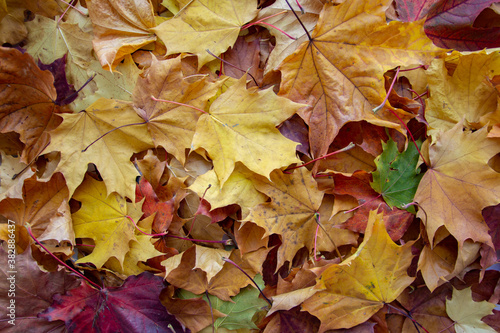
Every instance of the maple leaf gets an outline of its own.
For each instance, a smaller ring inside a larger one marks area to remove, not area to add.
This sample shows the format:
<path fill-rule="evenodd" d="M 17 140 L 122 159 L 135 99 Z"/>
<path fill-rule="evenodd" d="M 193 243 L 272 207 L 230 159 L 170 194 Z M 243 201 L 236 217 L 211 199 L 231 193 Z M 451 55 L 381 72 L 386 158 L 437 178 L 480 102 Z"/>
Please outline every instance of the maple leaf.
<path fill-rule="evenodd" d="M 498 95 L 495 88 L 485 79 L 500 73 L 500 55 L 496 53 L 487 54 L 482 52 L 459 57 L 457 66 L 452 76 L 447 75 L 446 62 L 442 59 L 434 59 L 426 73 L 428 78 L 430 97 L 426 101 L 427 110 L 425 115 L 429 125 L 428 134 L 434 136 L 440 131 L 445 131 L 450 129 L 465 117 L 466 128 L 477 129 L 487 124 L 481 118 L 494 112 L 498 113 L 497 102 Z"/>
<path fill-rule="evenodd" d="M 277 96 L 272 92 L 271 88 L 261 91 L 255 88 L 245 89 L 246 77 L 243 77 L 230 87 L 211 104 L 209 113 L 201 116 L 198 121 L 191 149 L 204 148 L 213 161 L 215 171 L 222 187 L 233 171 L 236 162 L 241 162 L 250 170 L 267 178 L 273 170 L 298 162 L 295 152 L 296 143 L 285 138 L 275 127 L 291 116 L 304 105 L 292 102 L 285 98 Z"/>
<path fill-rule="evenodd" d="M 271 198 L 271 202 L 261 204 L 254 208 L 246 219 L 253 222 L 266 229 L 266 236 L 275 233 L 281 235 L 283 243 L 278 250 L 278 263 L 277 267 L 281 267 L 287 260 L 291 262 L 296 252 L 305 245 L 310 251 L 313 247 L 315 229 L 317 225 L 315 215 L 319 210 L 324 193 L 317 189 L 317 185 L 311 175 L 310 171 L 304 168 L 300 168 L 291 174 L 285 174 L 278 170 L 271 174 L 271 182 L 267 181 L 258 181 L 254 183 L 256 188 Z"/>
<path fill-rule="evenodd" d="M 22 199 L 12 198 L 8 198 L 0 202 L 0 214 L 16 222 L 17 225 L 22 226 L 29 224 L 32 229 L 35 236 L 43 240 L 48 239 L 54 239 L 59 242 L 68 241 L 73 244 L 75 243 L 73 230 L 69 216 L 69 211 L 64 212 L 66 219 L 59 222 L 58 229 L 52 238 L 47 238 L 50 226 L 54 227 L 54 223 L 53 219 L 59 214 L 61 205 L 67 205 L 68 195 L 68 190 L 62 174 L 56 172 L 47 183 L 36 180 L 36 176 L 26 179 L 23 186 Z"/>
<path fill-rule="evenodd" d="M 198 58 L 198 69 L 214 58 L 205 50 L 209 49 L 214 54 L 218 56 L 232 46 L 236 40 L 240 31 L 242 25 L 251 20 L 256 16 L 257 12 L 256 4 L 252 1 L 222 0 L 217 1 L 203 0 L 193 0 L 188 3 L 175 17 L 151 29 L 164 42 L 167 47 L 167 55 L 186 52 L 195 54 Z"/>
<path fill-rule="evenodd" d="M 370 185 L 371 177 L 368 173 L 361 171 L 356 171 L 350 178 L 340 174 L 334 174 L 332 177 L 335 185 L 333 189 L 326 188 L 327 193 L 335 194 L 336 198 L 336 203 L 340 204 L 342 201 L 349 205 L 352 197 L 356 199 L 355 204 L 338 210 L 348 210 L 356 207 L 359 202 L 360 207 L 354 211 L 354 215 L 341 225 L 341 227 L 356 232 L 363 233 L 366 228 L 370 210 L 376 210 L 384 214 L 383 218 L 386 225 L 386 229 L 393 241 L 399 240 L 404 234 L 413 220 L 413 214 L 395 207 L 391 209 L 387 203 L 377 194 Z"/>
<path fill-rule="evenodd" d="M 98 60 L 93 57 L 92 36 L 92 22 L 88 19 L 82 22 L 78 18 L 69 19 L 65 22 L 58 23 L 51 19 L 37 16 L 34 20 L 26 23 L 29 34 L 26 46 L 27 52 L 46 63 L 50 63 L 64 55 L 68 56 L 68 65 L 66 71 L 69 81 L 78 87 L 84 87 L 79 93 L 77 99 L 72 105 L 72 110 L 80 110 L 85 109 L 101 97 L 125 100 L 131 100 L 131 94 L 140 71 L 133 61 L 130 55 L 125 55 L 123 60 L 114 68 L 116 72 L 104 70 Z M 87 81 L 92 78 L 91 82 Z"/>
<path fill-rule="evenodd" d="M 52 302 L 52 297 L 56 294 L 63 294 L 72 289 L 78 287 L 79 281 L 74 277 L 68 274 L 63 270 L 52 272 L 42 271 L 38 265 L 37 261 L 32 257 L 32 252 L 30 246 L 24 252 L 15 255 L 15 269 L 24 274 L 16 274 L 9 266 L 8 258 L 12 255 L 11 251 L 7 252 L 2 248 L 0 248 L 0 274 L 1 278 L 0 287 L 0 301 L 7 305 L 0 310 L 0 315 L 4 318 L 0 323 L 0 330 L 6 332 L 13 331 L 8 329 L 14 327 L 15 330 L 28 332 L 36 326 L 38 331 L 45 331 L 56 330 L 61 326 L 62 322 L 47 322 L 45 319 L 37 318 L 37 314 L 41 312 L 50 306 Z M 13 288 L 15 291 L 15 326 L 8 322 L 10 316 L 8 306 L 11 302 L 11 295 Z M 11 285 L 11 283 L 15 285 L 15 289 Z"/>
<path fill-rule="evenodd" d="M 412 242 L 399 246 L 392 241 L 386 231 L 381 215 L 371 210 L 365 238 L 355 253 L 341 264 L 335 264 L 327 268 L 320 277 L 316 287 L 326 289 L 318 292 L 304 302 L 302 308 L 320 319 L 321 323 L 319 333 L 331 329 L 350 328 L 367 320 L 387 303 L 393 302 L 414 279 L 407 275 L 407 270 L 411 262 L 412 256 L 411 250 Z"/>
<path fill-rule="evenodd" d="M 150 31 L 156 25 L 155 22 L 153 8 L 150 0 L 121 0 L 117 1 L 101 0 L 93 0 L 87 2 L 89 13 L 94 29 L 94 38 L 93 43 L 94 49 L 101 63 L 104 68 L 110 70 L 114 69 L 124 56 L 156 40 L 156 36 Z"/>
<path fill-rule="evenodd" d="M 413 202 L 413 198 L 423 174 L 419 174 L 419 170 L 416 166 L 419 156 L 417 149 L 414 145 L 410 144 L 405 152 L 399 153 L 395 142 L 391 138 L 387 143 L 383 143 L 384 152 L 375 160 L 378 169 L 372 173 L 373 180 L 370 184 L 374 190 L 382 194 L 384 199 L 391 209 L 395 206 L 399 208 L 406 204 Z"/>
<path fill-rule="evenodd" d="M 495 307 L 495 305 L 486 301 L 478 302 L 473 301 L 471 292 L 471 288 L 466 288 L 462 290 L 453 289 L 453 294 L 451 300 L 446 300 L 446 311 L 451 319 L 455 321 L 455 331 L 458 333 L 467 333 L 478 332 L 485 333 L 494 332 L 496 331 L 480 319 L 492 313 L 492 311 Z"/>
<path fill-rule="evenodd" d="M 134 107 L 138 115 L 147 122 L 148 131 L 156 147 L 161 146 L 177 158 L 181 163 L 185 164 L 185 150 L 190 148 L 198 119 L 202 113 L 192 108 L 205 109 L 209 99 L 213 97 L 224 82 L 222 79 L 215 83 L 209 82 L 207 78 L 202 78 L 194 81 L 184 77 L 181 65 L 181 56 L 159 62 L 154 56 L 150 68 L 138 80 L 133 95 Z M 192 107 L 152 100 L 151 96 L 160 99 L 188 105 Z"/>
<path fill-rule="evenodd" d="M 265 195 L 257 191 L 253 184 L 253 180 L 256 178 L 254 174 L 245 169 L 237 162 L 234 170 L 226 181 L 223 187 L 220 186 L 220 183 L 214 170 L 211 170 L 202 175 L 198 176 L 189 189 L 195 192 L 201 197 L 205 193 L 204 199 L 208 201 L 212 210 L 230 205 L 235 203 L 241 207 L 243 220 L 250 213 L 250 209 L 266 201 Z M 205 192 L 205 191 L 210 184 L 210 188 Z"/>
<path fill-rule="evenodd" d="M 91 287 L 82 281 L 80 287 L 72 290 L 63 296 L 58 295 L 54 296 L 54 304 L 38 316 L 45 318 L 50 321 L 63 320 L 68 330 L 72 332 L 76 329 L 91 332 L 113 331 L 118 332 L 186 332 L 183 326 L 170 314 L 164 308 L 161 304 L 159 298 L 160 293 L 164 286 L 161 278 L 155 276 L 150 273 L 145 272 L 137 276 L 131 276 L 127 278 L 122 286 L 105 288 L 98 290 Z"/>
<path fill-rule="evenodd" d="M 54 1 L 31 0 L 5 1 L 7 0 L 2 0 L 0 6 L 3 9 L 0 9 L 0 40 L 2 44 L 7 43 L 15 45 L 23 41 L 27 37 L 28 33 L 25 24 L 26 20 L 26 16 L 28 13 L 33 14 L 43 15 L 47 17 L 54 17 L 61 14 L 63 11 L 58 2 Z"/>
<path fill-rule="evenodd" d="M 228 51 L 223 54 L 223 58 L 226 62 L 226 64 L 222 63 L 223 69 L 223 73 L 228 76 L 238 79 L 247 74 L 254 77 L 255 82 L 252 80 L 249 85 L 262 86 L 263 76 L 263 70 L 261 67 L 261 52 L 266 49 L 261 45 L 265 40 L 262 36 L 251 41 L 246 41 L 246 37 L 239 36 L 235 43 Z M 247 69 L 247 72 L 242 71 L 241 69 Z M 228 66 L 224 66 L 230 64 L 236 67 Z"/>
<path fill-rule="evenodd" d="M 95 164 L 105 182 L 108 193 L 116 192 L 131 199 L 135 199 L 135 179 L 139 174 L 130 160 L 132 153 L 141 151 L 153 146 L 142 120 L 133 109 L 131 103 L 107 99 L 100 99 L 86 110 L 75 114 L 64 114 L 62 124 L 51 133 L 52 138 L 49 146 L 45 149 L 44 153 L 55 151 L 61 151 L 61 159 L 54 172 L 63 172 L 71 195 L 81 182 L 89 163 Z"/>
<path fill-rule="evenodd" d="M 344 1 L 341 5 L 326 4 L 322 11 L 317 25 L 311 36 L 310 41 L 304 43 L 282 63 L 279 69 L 282 73 L 282 81 L 279 94 L 298 102 L 306 101 L 314 106 L 305 110 L 300 114 L 309 126 L 310 143 L 313 157 L 319 157 L 326 153 L 330 144 L 337 135 L 341 127 L 347 122 L 365 120 L 376 125 L 398 129 L 399 125 L 392 122 L 397 120 L 389 112 L 379 111 L 375 116 L 372 109 L 382 104 L 385 94 L 383 73 L 397 66 L 424 64 L 440 52 L 423 33 L 421 23 L 386 22 L 385 12 L 390 1 L 369 0 Z M 390 108 L 387 102 L 385 107 Z"/>
<path fill-rule="evenodd" d="M 148 267 L 141 263 L 162 255 L 164 254 L 157 250 L 151 242 L 151 238 L 152 237 L 136 231 L 135 240 L 131 240 L 129 243 L 130 249 L 125 256 L 122 265 L 116 258 L 112 257 L 106 262 L 106 267 L 114 271 L 115 272 L 123 274 L 127 276 L 134 275 L 138 275 L 146 270 Z M 153 232 L 152 227 L 153 219 L 143 219 L 137 223 L 137 227 L 143 232 L 151 234 Z"/>
<path fill-rule="evenodd" d="M 494 155 L 500 151 L 498 140 L 486 138 L 487 134 L 486 127 L 473 133 L 462 130 L 463 126 L 461 121 L 451 129 L 438 136 L 434 144 L 425 146 L 423 154 L 428 157 L 428 168 L 419 185 L 414 199 L 421 207 L 416 215 L 424 221 L 430 243 L 435 244 L 435 235 L 439 227 L 444 226 L 457 239 L 459 246 L 467 239 L 471 238 L 475 242 L 485 243 L 493 247 L 492 241 L 488 233 L 488 228 L 481 215 L 481 211 L 484 207 L 498 204 L 500 196 L 500 175 L 492 170 L 488 165 L 488 160 Z"/>
<path fill-rule="evenodd" d="M 66 73 L 73 84 L 81 87 L 87 80 L 89 76 L 86 69 L 89 64 L 92 53 L 92 34 L 81 30 L 78 25 L 66 22 L 62 22 L 58 23 L 52 19 L 42 16 L 36 16 L 33 21 L 26 22 L 29 34 L 26 46 L 26 51 L 34 57 L 47 64 L 51 63 L 61 58 L 66 55 L 68 61 Z"/>
<path fill-rule="evenodd" d="M 442 236 L 449 233 L 445 230 L 436 232 L 435 239 L 445 238 L 438 243 L 433 245 L 432 247 L 428 244 L 425 245 L 420 254 L 418 265 L 418 269 L 421 273 L 427 287 L 432 291 L 440 285 L 452 278 L 456 276 L 477 259 L 480 253 L 481 245 L 470 240 L 466 240 L 461 244 L 457 243 L 457 240 L 451 236 Z"/>
<path fill-rule="evenodd" d="M 144 213 L 144 217 L 154 215 L 153 225 L 157 228 L 159 232 L 163 232 L 168 229 L 171 223 L 174 216 L 175 211 L 175 207 L 174 202 L 170 201 L 168 202 L 160 201 L 157 196 L 150 183 L 143 177 L 137 187 L 137 193 L 136 202 L 140 201 L 144 198 L 142 209 Z"/>
<path fill-rule="evenodd" d="M 53 77 L 50 72 L 40 70 L 29 54 L 23 54 L 16 49 L 0 47 L 0 98 L 3 102 L 0 108 L 0 133 L 6 133 L 12 131 L 19 133 L 21 141 L 26 145 L 21 156 L 21 162 L 30 163 L 37 157 L 50 141 L 49 131 L 59 125 L 60 119 L 56 114 L 64 111 L 55 102 L 57 98 L 56 90 L 53 85 Z"/>
<path fill-rule="evenodd" d="M 193 332 L 197 332 L 212 324 L 213 320 L 214 319 L 225 316 L 217 310 L 212 310 L 207 302 L 200 297 L 196 298 L 186 299 L 174 298 L 173 295 L 174 291 L 172 286 L 164 289 L 160 295 L 160 299 L 162 303 L 168 311 L 170 313 L 174 315 L 176 319 Z"/>
<path fill-rule="evenodd" d="M 303 25 L 311 33 L 317 22 L 321 11 L 325 2 L 324 0 L 311 0 L 299 1 L 303 11 L 299 18 L 301 22 L 298 21 L 285 0 L 276 0 L 273 4 L 262 9 L 255 20 L 257 22 L 264 20 L 260 25 L 268 28 L 270 33 L 276 38 L 276 45 L 271 52 L 267 61 L 265 74 L 274 69 L 289 55 L 294 52 L 299 45 L 307 40 L 307 35 L 304 30 Z M 270 25 L 280 28 L 283 31 L 295 38 L 294 40 L 290 38 Z M 289 1 L 295 11 L 299 10 L 294 1 Z M 269 17 L 278 13 L 282 13 L 274 17 Z"/>
<path fill-rule="evenodd" d="M 106 186 L 102 183 L 86 175 L 85 180 L 74 193 L 73 198 L 81 202 L 82 206 L 77 212 L 72 215 L 75 234 L 76 238 L 92 238 L 95 242 L 95 247 L 90 255 L 81 258 L 75 263 L 88 262 L 93 263 L 97 268 L 101 268 L 109 258 L 115 257 L 123 268 L 124 257 L 130 249 L 129 241 L 136 241 L 133 222 L 129 220 L 128 216 L 135 221 L 139 220 L 142 214 L 140 208 L 126 202 L 124 198 L 115 193 L 108 196 Z"/>
<path fill-rule="evenodd" d="M 446 312 L 446 298 L 451 295 L 452 286 L 449 284 L 444 284 L 431 293 L 425 285 L 417 287 L 416 289 L 411 287 L 406 289 L 397 299 L 405 309 L 411 309 L 411 318 L 415 320 L 428 330 L 430 332 L 438 332 L 442 330 L 445 331 L 452 323 Z M 403 324 L 400 329 L 401 332 L 418 332 L 415 328 L 414 324 L 409 318 L 405 318 Z"/>
<path fill-rule="evenodd" d="M 245 288 L 237 295 L 227 301 L 223 301 L 215 296 L 209 295 L 207 300 L 207 295 L 197 295 L 181 289 L 177 294 L 178 297 L 182 299 L 188 299 L 198 297 L 202 297 L 203 300 L 208 301 L 210 298 L 210 304 L 212 308 L 225 316 L 217 318 L 214 323 L 214 327 L 217 332 L 220 328 L 229 330 L 252 329 L 258 329 L 253 320 L 252 320 L 254 316 L 268 305 L 266 301 L 259 298 L 259 291 L 254 287 L 248 287 Z M 254 280 L 258 284 L 260 288 L 263 288 L 263 281 L 261 276 L 256 276 Z"/>
<path fill-rule="evenodd" d="M 492 48 L 500 46 L 500 27 L 484 28 L 475 28 L 473 25 L 476 18 L 482 11 L 497 0 L 484 0 L 480 1 L 472 0 L 461 0 L 455 1 L 439 0 L 429 10 L 426 21 L 424 26 L 426 35 L 437 45 L 444 48 L 451 48 L 462 51 L 469 51 L 480 50 L 484 48 Z"/>

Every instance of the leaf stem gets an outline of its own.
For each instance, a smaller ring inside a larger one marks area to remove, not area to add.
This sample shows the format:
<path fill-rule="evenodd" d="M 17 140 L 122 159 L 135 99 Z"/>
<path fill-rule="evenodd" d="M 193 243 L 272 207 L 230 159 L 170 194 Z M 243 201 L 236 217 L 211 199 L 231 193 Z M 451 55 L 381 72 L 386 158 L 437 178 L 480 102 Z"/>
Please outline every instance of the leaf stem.
<path fill-rule="evenodd" d="M 371 202 L 381 197 L 382 195 L 383 194 L 379 194 L 378 196 L 367 201 L 366 201 L 360 205 L 357 206 L 347 211 L 344 211 L 344 214 L 346 214 L 351 212 Z"/>
<path fill-rule="evenodd" d="M 441 333 L 450 328 L 454 325 L 455 325 L 456 322 L 454 320 L 452 323 L 443 329 L 436 333 Z"/>
<path fill-rule="evenodd" d="M 74 97 L 73 96 L 78 94 L 82 89 L 94 79 L 97 74 L 95 74 L 91 76 L 78 90 L 74 92 L 70 95 L 65 98 L 65 99 L 60 102 L 61 105 L 65 105 L 67 100 L 69 100 Z"/>
<path fill-rule="evenodd" d="M 82 15 L 85 16 L 87 15 L 73 5 L 72 6 L 71 2 L 67 2 L 63 0 L 58 0 L 66 4 L 72 8 L 74 9 Z"/>
<path fill-rule="evenodd" d="M 182 106 L 188 107 L 206 114 L 208 114 L 209 113 L 199 108 L 183 103 L 167 100 L 159 99 L 155 98 L 157 97 L 151 96 L 151 99 L 161 102 L 165 102 L 177 105 Z"/>
<path fill-rule="evenodd" d="M 210 298 L 209 297 L 208 290 L 205 290 L 205 294 L 206 298 L 207 298 L 211 313 L 212 327 L 212 333 L 215 333 L 215 323 L 213 314 L 213 310 Z"/>
<path fill-rule="evenodd" d="M 309 41 L 313 41 L 313 40 L 310 35 L 307 29 L 302 22 L 288 1 L 289 0 L 285 0 L 290 9 L 295 16 L 296 18 L 299 22 L 306 34 L 309 40 Z"/>
<path fill-rule="evenodd" d="M 237 268 L 243 273 L 251 280 L 265 300 L 267 301 L 270 306 L 272 306 L 272 302 L 267 298 L 261 289 L 258 285 L 253 278 L 251 278 L 249 274 L 248 274 L 237 264 L 233 261 L 228 258 L 222 257 L 222 260 L 231 264 Z"/>
<path fill-rule="evenodd" d="M 282 11 L 269 16 L 263 18 L 257 21 L 249 23 L 241 27 L 241 30 L 243 30 L 247 29 L 252 26 L 255 25 L 259 24 L 266 20 L 279 15 L 285 14 L 288 11 L 284 10 Z"/>
<path fill-rule="evenodd" d="M 427 333 L 429 333 L 430 332 L 417 321 L 411 316 L 411 313 L 406 310 L 402 310 L 388 303 L 383 302 L 385 303 L 384 304 L 393 309 L 401 313 L 412 321 L 414 325 L 418 325 L 421 328 Z M 418 328 L 417 329 L 418 331 Z"/>
<path fill-rule="evenodd" d="M 355 147 L 355 144 L 351 142 L 345 147 L 339 150 L 332 152 L 320 157 L 316 158 L 301 165 L 287 168 L 286 170 L 285 168 L 285 172 L 291 170 L 306 166 L 319 160 L 324 159 L 339 153 L 347 151 Z"/>
<path fill-rule="evenodd" d="M 84 149 L 80 152 L 86 152 L 88 148 L 90 148 L 92 145 L 105 136 L 115 131 L 116 130 L 126 127 L 131 126 L 147 124 L 147 121 L 139 123 L 134 123 L 122 125 L 111 130 L 105 133 L 96 139 L 91 143 Z"/>
<path fill-rule="evenodd" d="M 314 255 L 314 259 L 315 261 L 319 261 L 322 259 L 318 259 L 316 255 L 317 251 L 317 240 L 319 228 L 319 224 L 317 224 L 316 231 L 315 230 L 314 245 L 314 251 L 313 249 Z"/>
<path fill-rule="evenodd" d="M 407 131 L 411 138 L 411 139 L 424 163 L 428 166 L 430 166 L 429 165 L 422 154 L 411 132 L 407 126 L 399 116 L 391 109 L 393 108 L 389 108 L 389 111 L 397 118 Z M 400 67 L 398 65 L 396 72 L 396 73 L 390 87 L 386 95 L 386 96 L 381 104 L 373 109 L 375 113 L 383 107 L 387 101 L 396 81 L 400 71 Z"/>
<path fill-rule="evenodd" d="M 427 225 L 427 214 L 425 210 L 416 202 L 413 202 L 406 204 L 400 207 L 403 209 L 405 209 L 409 207 L 410 206 L 416 206 L 423 211 L 425 216 L 425 220 L 424 225 Z"/>
<path fill-rule="evenodd" d="M 282 33 L 289 38 L 293 40 L 294 40 L 298 39 L 294 37 L 287 33 L 281 29 L 272 24 L 265 22 L 260 22 L 260 24 L 268 26 L 277 30 Z"/>
<path fill-rule="evenodd" d="M 30 225 L 26 222 L 28 232 L 29 234 L 37 244 L 43 248 L 47 253 L 59 262 L 59 263 L 67 268 L 94 286 L 101 291 L 102 287 L 93 282 L 82 274 L 71 267 L 65 263 L 57 257 L 50 251 L 40 242 L 38 240 L 33 234 Z"/>
<path fill-rule="evenodd" d="M 300 9 L 302 14 L 306 13 L 305 12 L 304 8 L 301 6 L 298 0 L 296 0 L 296 3 L 299 8 Z"/>

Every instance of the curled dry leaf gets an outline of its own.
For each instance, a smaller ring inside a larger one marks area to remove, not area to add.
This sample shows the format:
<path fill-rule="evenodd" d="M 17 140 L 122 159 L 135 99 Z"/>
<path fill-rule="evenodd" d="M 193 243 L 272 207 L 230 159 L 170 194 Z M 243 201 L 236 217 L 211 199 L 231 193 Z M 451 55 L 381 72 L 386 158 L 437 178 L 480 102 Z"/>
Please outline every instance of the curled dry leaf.
<path fill-rule="evenodd" d="M 63 111 L 55 102 L 57 98 L 56 90 L 53 84 L 53 77 L 50 71 L 41 71 L 28 53 L 23 54 L 16 49 L 0 47 L 0 98 L 3 102 L 0 108 L 0 132 L 5 133 L 12 131 L 19 133 L 21 141 L 26 145 L 21 156 L 21 161 L 28 164 L 32 162 L 44 149 L 49 144 L 50 138 L 48 132 L 58 126 L 62 120 L 56 114 Z"/>

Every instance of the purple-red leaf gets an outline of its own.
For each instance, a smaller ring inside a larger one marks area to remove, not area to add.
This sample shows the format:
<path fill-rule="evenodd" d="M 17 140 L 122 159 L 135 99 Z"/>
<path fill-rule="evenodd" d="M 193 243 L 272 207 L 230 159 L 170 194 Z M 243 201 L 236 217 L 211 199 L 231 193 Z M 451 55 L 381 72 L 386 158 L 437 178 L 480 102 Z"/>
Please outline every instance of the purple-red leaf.
<path fill-rule="evenodd" d="M 51 306 L 53 294 L 64 293 L 79 285 L 76 278 L 61 270 L 54 272 L 45 272 L 41 270 L 32 256 L 31 247 L 28 246 L 27 250 L 21 254 L 14 255 L 11 248 L 8 253 L 0 246 L 0 305 L 0 332 L 49 332 L 53 333 L 65 331 L 64 323 L 60 321 L 49 322 L 44 319 L 37 318 L 37 314 Z M 21 228 L 18 224 L 16 228 Z"/>
<path fill-rule="evenodd" d="M 54 77 L 54 86 L 56 90 L 57 94 L 57 98 L 55 102 L 56 105 L 65 105 L 69 104 L 75 100 L 78 96 L 75 89 L 73 85 L 68 84 L 65 71 L 66 67 L 66 61 L 67 55 L 66 55 L 56 60 L 50 64 L 43 64 L 39 59 L 38 65 L 41 70 L 49 70 Z"/>
<path fill-rule="evenodd" d="M 396 8 L 398 15 L 399 19 L 404 22 L 410 22 L 419 20 L 424 18 L 427 14 L 430 8 L 433 4 L 437 2 L 437 0 L 396 0 Z"/>
<path fill-rule="evenodd" d="M 425 32 L 435 45 L 444 48 L 449 48 L 461 51 L 469 51 L 480 50 L 484 48 L 494 48 L 500 46 L 500 27 L 484 28 L 479 28 L 473 27 L 474 21 L 481 11 L 488 7 L 498 0 L 442 0 L 430 8 L 424 27 Z"/>
<path fill-rule="evenodd" d="M 64 321 L 69 331 L 90 332 L 186 332 L 183 326 L 177 321 L 173 315 L 169 314 L 159 300 L 159 295 L 163 287 L 163 280 L 147 271 L 137 276 L 130 276 L 120 287 L 97 290 L 82 282 L 80 288 L 73 289 L 64 296 L 56 295 L 52 306 L 38 316 L 52 321 L 60 319 Z"/>

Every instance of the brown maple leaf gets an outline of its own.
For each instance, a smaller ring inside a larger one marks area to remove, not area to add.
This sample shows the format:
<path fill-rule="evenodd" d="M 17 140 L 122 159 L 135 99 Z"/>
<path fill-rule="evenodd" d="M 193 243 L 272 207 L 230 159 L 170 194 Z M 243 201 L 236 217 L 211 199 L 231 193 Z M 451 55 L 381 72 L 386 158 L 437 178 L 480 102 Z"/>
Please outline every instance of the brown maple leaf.
<path fill-rule="evenodd" d="M 0 132 L 5 133 L 13 131 L 20 134 L 20 140 L 26 145 L 21 156 L 21 161 L 25 163 L 31 163 L 43 150 L 49 144 L 50 138 L 48 131 L 55 129 L 61 122 L 61 118 L 55 114 L 60 113 L 65 109 L 55 104 L 57 97 L 56 89 L 53 84 L 54 78 L 50 72 L 40 70 L 30 55 L 11 48 L 0 47 L 0 99 L 2 103 L 0 107 Z"/>

